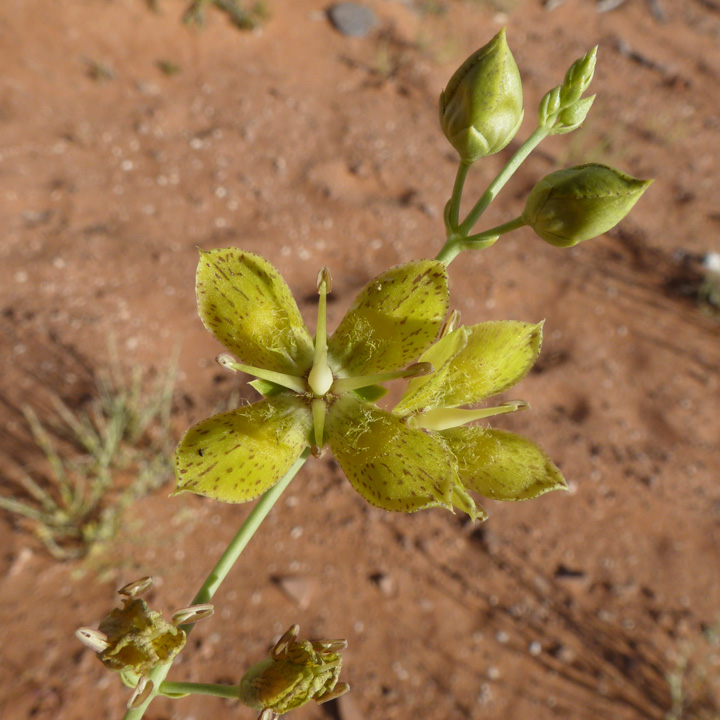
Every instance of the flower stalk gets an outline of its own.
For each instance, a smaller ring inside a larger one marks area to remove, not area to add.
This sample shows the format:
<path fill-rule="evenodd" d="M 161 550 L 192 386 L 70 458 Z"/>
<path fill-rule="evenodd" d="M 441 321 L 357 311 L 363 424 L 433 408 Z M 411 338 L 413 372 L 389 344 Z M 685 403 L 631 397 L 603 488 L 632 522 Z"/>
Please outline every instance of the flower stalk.
<path fill-rule="evenodd" d="M 308 448 L 295 462 L 279 482 L 268 490 L 259 500 L 212 570 L 192 600 L 191 606 L 207 604 L 212 598 L 269 512 L 310 455 Z M 152 682 L 152 688 L 149 694 L 139 706 L 128 709 L 122 720 L 141 720 L 152 701 L 161 691 L 164 682 L 172 666 L 172 662 L 155 666 L 148 676 L 148 682 Z M 187 636 L 194 625 L 181 625 L 180 629 L 184 630 Z"/>

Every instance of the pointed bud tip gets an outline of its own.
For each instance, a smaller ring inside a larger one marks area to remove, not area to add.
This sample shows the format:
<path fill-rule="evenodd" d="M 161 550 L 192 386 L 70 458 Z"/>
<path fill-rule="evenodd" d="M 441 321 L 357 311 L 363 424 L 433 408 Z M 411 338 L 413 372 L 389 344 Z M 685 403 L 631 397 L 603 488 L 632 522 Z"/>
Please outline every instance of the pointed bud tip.
<path fill-rule="evenodd" d="M 443 133 L 459 154 L 461 162 L 468 165 L 483 157 L 499 152 L 509 143 L 518 131 L 522 118 L 522 86 L 518 69 L 506 40 L 506 32 L 503 27 L 489 42 L 474 53 L 458 68 L 449 81 L 440 98 L 440 122 Z"/>

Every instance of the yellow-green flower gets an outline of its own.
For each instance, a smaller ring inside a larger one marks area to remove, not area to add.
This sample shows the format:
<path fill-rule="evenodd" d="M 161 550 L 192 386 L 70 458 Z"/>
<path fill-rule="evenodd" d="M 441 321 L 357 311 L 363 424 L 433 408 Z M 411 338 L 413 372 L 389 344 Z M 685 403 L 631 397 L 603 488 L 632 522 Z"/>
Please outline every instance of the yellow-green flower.
<path fill-rule="evenodd" d="M 328 443 L 354 488 L 369 502 L 384 509 L 409 512 L 432 506 L 452 507 L 454 479 L 448 450 L 420 429 L 409 427 L 401 418 L 373 404 L 385 391 L 378 383 L 430 371 L 429 365 L 408 365 L 435 341 L 448 309 L 447 267 L 439 261 L 419 260 L 389 269 L 372 280 L 360 293 L 337 329 L 328 339 L 325 322 L 329 275 L 325 269 L 318 276 L 319 305 L 317 331 L 314 340 L 307 330 L 289 288 L 272 265 L 259 256 L 236 249 L 202 251 L 197 276 L 198 311 L 207 329 L 238 359 L 225 354 L 218 359 L 223 366 L 255 376 L 254 386 L 266 397 L 253 404 L 212 417 L 190 428 L 181 441 L 176 455 L 177 492 L 189 491 L 227 502 L 246 502 L 265 492 L 283 476 L 308 446 L 318 450 Z"/>
<path fill-rule="evenodd" d="M 330 280 L 326 268 L 318 276 L 319 305 L 316 338 L 307 331 L 289 289 L 273 266 L 259 256 L 233 249 L 202 252 L 197 277 L 198 310 L 205 325 L 238 359 L 226 354 L 217 359 L 223 366 L 255 376 L 252 385 L 266 397 L 255 403 L 202 421 L 185 433 L 177 452 L 177 492 L 189 491 L 227 502 L 244 502 L 261 495 L 278 481 L 309 446 L 317 453 L 328 444 L 354 488 L 370 503 L 387 510 L 410 512 L 434 506 L 457 507 L 475 517 L 484 516 L 467 493 L 468 489 L 499 499 L 526 499 L 565 484 L 558 470 L 536 444 L 509 432 L 462 426 L 473 420 L 526 407 L 521 401 L 490 409 L 462 410 L 458 406 L 475 403 L 510 387 L 528 372 L 540 350 L 541 326 L 512 322 L 485 323 L 467 328 L 446 328 L 443 337 L 434 344 L 448 309 L 447 273 L 444 263 L 423 259 L 392 268 L 373 279 L 360 293 L 333 335 L 327 338 L 325 319 Z M 406 394 L 392 413 L 380 408 L 374 402 L 386 392 L 380 384 L 396 378 L 411 378 Z"/>
<path fill-rule="evenodd" d="M 487 322 L 454 329 L 452 319 L 440 340 L 420 356 L 420 361 L 432 363 L 436 371 L 428 376 L 412 379 L 394 412 L 405 419 L 410 428 L 423 428 L 435 442 L 446 447 L 452 458 L 455 474 L 452 503 L 474 518 L 486 518 L 485 510 L 477 507 L 467 491 L 471 490 L 495 500 L 526 500 L 555 489 L 566 488 L 565 482 L 559 470 L 537 444 L 519 435 L 502 430 L 466 425 L 473 421 L 526 408 L 528 404 L 522 401 L 507 402 L 495 407 L 468 409 L 459 406 L 475 404 L 513 386 L 527 374 L 539 355 L 542 337 L 542 325 L 508 321 Z"/>

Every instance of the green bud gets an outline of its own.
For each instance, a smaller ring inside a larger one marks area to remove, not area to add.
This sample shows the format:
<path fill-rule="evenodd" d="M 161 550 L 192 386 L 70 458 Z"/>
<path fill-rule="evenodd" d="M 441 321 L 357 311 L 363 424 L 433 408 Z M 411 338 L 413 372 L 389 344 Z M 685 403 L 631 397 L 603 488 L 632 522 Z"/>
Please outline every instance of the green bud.
<path fill-rule="evenodd" d="M 518 69 L 507 43 L 504 28 L 491 41 L 468 58 L 453 75 L 440 97 L 440 121 L 443 132 L 460 156 L 462 162 L 469 164 L 482 157 L 499 152 L 510 142 L 517 132 L 523 118 L 521 81 Z"/>
<path fill-rule="evenodd" d="M 595 70 L 597 50 L 597 45 L 591 51 L 573 63 L 566 74 L 563 83 L 563 96 L 564 104 L 570 105 L 575 103 L 588 88 L 592 80 Z"/>
<path fill-rule="evenodd" d="M 593 77 L 596 63 L 597 46 L 588 53 L 574 62 L 566 73 L 563 83 L 549 91 L 543 98 L 540 104 L 538 116 L 539 126 L 551 130 L 552 134 L 563 134 L 572 130 L 579 126 L 586 116 L 592 102 L 581 101 L 581 97 L 588 88 Z M 581 119 L 571 122 L 561 117 L 566 112 L 572 113 L 574 107 L 577 117 L 584 111 Z M 585 102 L 578 108 L 578 104 Z"/>
<path fill-rule="evenodd" d="M 653 180 L 637 179 L 606 166 L 598 164 L 587 164 L 552 173 L 537 183 L 528 197 L 521 219 L 549 244 L 559 247 L 569 247 L 607 232 L 625 217 Z"/>
<path fill-rule="evenodd" d="M 560 112 L 556 123 L 551 132 L 553 135 L 566 134 L 576 129 L 581 126 L 594 102 L 596 96 L 593 95 L 586 98 L 582 98 L 573 105 Z"/>

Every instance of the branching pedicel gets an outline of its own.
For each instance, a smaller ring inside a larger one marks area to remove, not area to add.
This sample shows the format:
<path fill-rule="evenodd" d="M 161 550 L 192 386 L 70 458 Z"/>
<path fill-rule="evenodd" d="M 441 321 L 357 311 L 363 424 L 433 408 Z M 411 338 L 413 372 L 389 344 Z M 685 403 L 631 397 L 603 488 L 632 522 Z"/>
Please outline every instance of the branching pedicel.
<path fill-rule="evenodd" d="M 519 399 L 492 407 L 470 407 L 515 385 L 527 374 L 540 353 L 543 325 L 508 321 L 459 326 L 457 312 L 450 312 L 447 266 L 461 251 L 487 248 L 507 233 L 526 225 L 549 244 L 564 248 L 603 233 L 621 221 L 650 184 L 595 163 L 550 173 L 532 189 L 520 217 L 477 234 L 472 230 L 486 208 L 532 150 L 548 135 L 567 133 L 581 126 L 595 97 L 583 97 L 594 72 L 596 49 L 572 64 L 562 84 L 547 93 L 540 104 L 537 126 L 461 222 L 458 214 L 465 179 L 471 164 L 508 146 L 523 120 L 521 80 L 503 30 L 457 69 L 440 98 L 441 129 L 460 155 L 457 177 L 444 214 L 446 242 L 434 260 L 418 260 L 386 270 L 368 283 L 332 335 L 326 328 L 326 298 L 332 287 L 327 267 L 318 274 L 319 303 L 316 336 L 311 338 L 286 282 L 266 259 L 236 248 L 202 252 L 197 274 L 198 309 L 204 325 L 230 351 L 217 358 L 222 367 L 254 376 L 252 384 L 262 397 L 256 403 L 206 419 L 188 430 L 177 449 L 177 493 L 190 492 L 236 504 L 262 497 L 192 602 L 194 606 L 166 621 L 135 596 L 148 585 L 146 579 L 121 590 L 125 604 L 101 623 L 99 631 L 83 628 L 77 635 L 135 689 L 124 720 L 140 720 L 154 696 L 181 697 L 192 692 L 239 699 L 267 720 L 313 700 L 323 702 L 345 693 L 350 686 L 338 681 L 345 641 L 299 641 L 295 625 L 278 641 L 268 658 L 252 666 L 236 686 L 164 681 L 194 621 L 211 613 L 210 600 L 266 514 L 308 457 L 331 449 L 355 490 L 368 502 L 387 511 L 411 512 L 432 507 L 457 508 L 476 520 L 487 516 L 469 492 L 500 500 L 527 500 L 566 485 L 559 470 L 537 444 L 519 435 L 469 423 L 529 406 Z M 409 379 L 404 395 L 391 411 L 376 404 L 386 392 L 384 382 Z"/>

